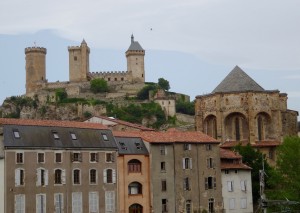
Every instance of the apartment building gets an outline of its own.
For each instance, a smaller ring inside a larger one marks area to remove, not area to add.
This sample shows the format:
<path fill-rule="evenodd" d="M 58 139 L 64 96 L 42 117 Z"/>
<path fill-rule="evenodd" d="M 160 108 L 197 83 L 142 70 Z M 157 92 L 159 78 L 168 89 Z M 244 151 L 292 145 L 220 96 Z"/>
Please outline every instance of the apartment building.
<path fill-rule="evenodd" d="M 0 161 L 1 168 L 0 174 L 4 174 L 3 178 L 4 182 L 4 187 L 0 189 L 0 195 L 4 195 L 4 203 L 3 212 L 35 212 L 39 213 L 54 212 L 60 213 L 65 212 L 81 213 L 82 212 L 117 212 L 117 164 L 116 160 L 117 148 L 112 132 L 104 126 L 99 124 L 75 122 L 57 121 L 21 120 L 13 119 L 0 119 L 2 135 L 2 140 L 4 157 Z"/>

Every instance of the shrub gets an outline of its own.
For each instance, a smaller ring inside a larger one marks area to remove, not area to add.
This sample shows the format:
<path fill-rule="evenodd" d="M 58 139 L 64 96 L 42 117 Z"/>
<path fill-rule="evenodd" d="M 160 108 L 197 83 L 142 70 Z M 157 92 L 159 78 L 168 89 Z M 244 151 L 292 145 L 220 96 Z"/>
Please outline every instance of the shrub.
<path fill-rule="evenodd" d="M 108 92 L 108 86 L 107 82 L 103 79 L 94 79 L 90 81 L 90 88 L 93 93 L 99 93 Z"/>

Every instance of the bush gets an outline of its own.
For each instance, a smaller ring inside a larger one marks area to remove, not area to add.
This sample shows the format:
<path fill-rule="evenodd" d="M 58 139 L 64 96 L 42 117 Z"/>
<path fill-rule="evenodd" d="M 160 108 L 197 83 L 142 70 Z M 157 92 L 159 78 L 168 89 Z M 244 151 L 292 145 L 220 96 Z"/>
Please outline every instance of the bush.
<path fill-rule="evenodd" d="M 66 93 L 65 89 L 61 88 L 57 89 L 56 88 L 55 94 L 55 98 L 57 102 L 61 102 L 65 99 L 67 98 L 67 91 Z"/>
<path fill-rule="evenodd" d="M 156 90 L 157 88 L 158 87 L 154 84 L 150 84 L 152 85 L 147 85 L 140 90 L 137 94 L 137 99 L 142 100 L 147 100 L 149 97 L 149 91 Z"/>
<path fill-rule="evenodd" d="M 176 102 L 176 112 L 177 112 L 190 115 L 195 115 L 195 104 L 194 100 L 193 102 L 188 102 L 181 100 L 177 101 Z"/>
<path fill-rule="evenodd" d="M 103 79 L 94 79 L 90 81 L 90 88 L 93 93 L 99 93 L 108 92 L 108 86 L 107 82 Z"/>

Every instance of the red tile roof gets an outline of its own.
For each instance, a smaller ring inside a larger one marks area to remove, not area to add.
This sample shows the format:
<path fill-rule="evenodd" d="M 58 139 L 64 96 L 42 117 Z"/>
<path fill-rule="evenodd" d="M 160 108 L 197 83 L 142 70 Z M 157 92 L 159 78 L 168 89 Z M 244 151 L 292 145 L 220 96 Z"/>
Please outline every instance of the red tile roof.
<path fill-rule="evenodd" d="M 224 149 L 220 148 L 220 158 L 223 159 L 221 158 L 232 159 L 241 159 L 242 157 L 241 155 L 237 153 L 227 149 Z"/>
<path fill-rule="evenodd" d="M 229 163 L 225 163 L 221 162 L 221 168 L 222 170 L 227 169 L 238 169 L 247 170 L 251 170 L 252 168 L 242 163 L 241 164 Z"/>
<path fill-rule="evenodd" d="M 257 141 L 253 144 L 250 144 L 251 146 L 256 147 L 270 147 L 279 146 L 280 144 L 280 142 L 278 141 Z M 246 141 L 229 141 L 222 143 L 220 147 L 223 148 L 231 148 L 240 144 L 243 146 L 245 146 L 250 142 Z"/>
<path fill-rule="evenodd" d="M 96 117 L 106 120 L 120 124 L 126 126 L 142 130 L 143 131 L 154 131 L 154 129 L 143 126 L 143 125 L 131 123 L 126 121 L 121 120 L 113 118 L 111 118 L 104 116 L 93 116 Z"/>
<path fill-rule="evenodd" d="M 122 132 L 118 131 L 113 131 L 113 135 L 118 136 L 127 137 L 125 136 L 132 137 L 140 137 L 144 140 L 150 143 L 169 143 L 180 142 L 199 143 L 199 142 L 206 143 L 219 143 L 217 140 L 201 132 L 197 131 L 173 131 L 161 132 L 153 131 L 133 132 L 134 131 L 128 132 L 126 131 Z"/>
<path fill-rule="evenodd" d="M 0 125 L 20 125 L 35 126 L 62 127 L 78 128 L 87 129 L 108 129 L 108 127 L 104 125 L 95 123 L 88 123 L 72 121 L 51 120 L 42 120 L 22 119 L 16 119 L 4 118 L 0 118 Z"/>

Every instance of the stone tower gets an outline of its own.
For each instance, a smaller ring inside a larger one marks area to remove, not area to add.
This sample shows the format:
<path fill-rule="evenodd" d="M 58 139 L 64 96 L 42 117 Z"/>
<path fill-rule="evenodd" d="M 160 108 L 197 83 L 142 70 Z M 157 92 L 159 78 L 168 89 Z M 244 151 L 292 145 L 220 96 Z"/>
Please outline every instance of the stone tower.
<path fill-rule="evenodd" d="M 132 34 L 131 39 L 131 44 L 127 51 L 126 50 L 127 66 L 127 71 L 132 73 L 131 75 L 132 77 L 131 82 L 145 82 L 145 76 L 144 61 L 145 51 L 137 41 L 134 41 L 134 37 Z"/>
<path fill-rule="evenodd" d="M 27 47 L 29 48 L 25 48 L 25 52 L 26 58 L 25 56 L 26 64 L 26 94 L 28 95 L 33 92 L 38 91 L 36 90 L 40 87 L 38 85 L 44 82 L 46 82 L 46 48 L 40 47 Z"/>
<path fill-rule="evenodd" d="M 69 55 L 69 81 L 72 82 L 78 82 L 87 81 L 87 77 L 89 72 L 89 56 L 90 50 L 85 41 L 86 40 L 83 40 L 80 46 L 76 46 L 68 47 Z"/>

